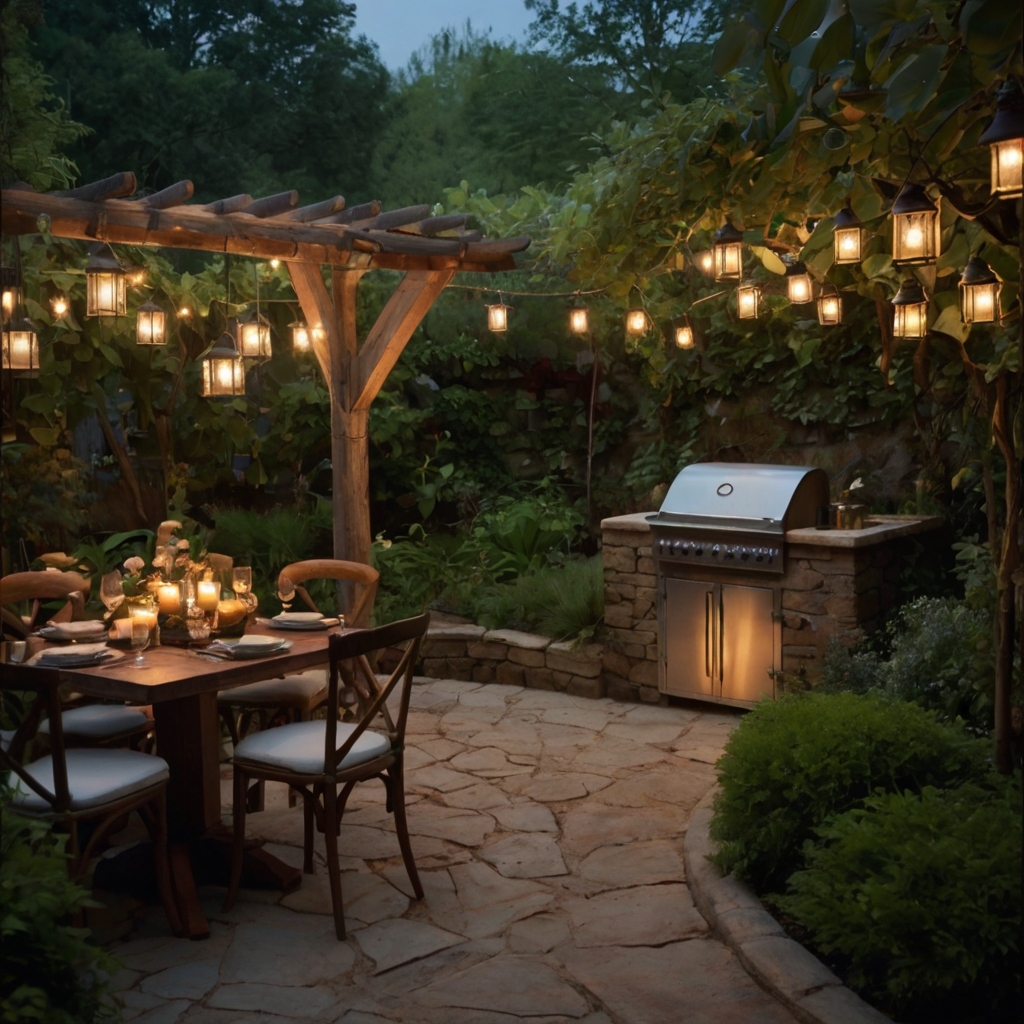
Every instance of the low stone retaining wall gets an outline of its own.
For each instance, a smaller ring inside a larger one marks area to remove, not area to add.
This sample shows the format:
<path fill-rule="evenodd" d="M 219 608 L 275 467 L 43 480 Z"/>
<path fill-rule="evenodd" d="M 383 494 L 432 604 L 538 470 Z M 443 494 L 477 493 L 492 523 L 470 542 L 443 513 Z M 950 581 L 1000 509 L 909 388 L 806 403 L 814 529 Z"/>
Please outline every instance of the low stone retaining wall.
<path fill-rule="evenodd" d="M 421 672 L 426 676 L 487 683 L 492 682 L 568 693 L 575 696 L 597 698 L 605 695 L 602 667 L 603 647 L 594 643 L 574 650 L 570 643 L 550 641 L 547 637 L 510 630 L 487 630 L 483 627 L 470 624 L 439 624 L 430 628 L 421 648 Z"/>

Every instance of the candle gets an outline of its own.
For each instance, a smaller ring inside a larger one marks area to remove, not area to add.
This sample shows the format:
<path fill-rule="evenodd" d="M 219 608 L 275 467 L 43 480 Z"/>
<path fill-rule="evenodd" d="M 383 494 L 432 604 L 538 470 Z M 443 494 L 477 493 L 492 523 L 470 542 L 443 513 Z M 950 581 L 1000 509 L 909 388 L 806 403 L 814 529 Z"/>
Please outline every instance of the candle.
<path fill-rule="evenodd" d="M 145 622 L 151 630 L 155 628 L 157 624 L 157 612 L 155 608 L 148 605 L 142 606 L 132 606 L 130 609 L 130 618 L 136 620 Z"/>
<path fill-rule="evenodd" d="M 216 612 L 220 599 L 220 584 L 214 581 L 201 581 L 197 583 L 197 590 L 196 603 L 204 612 Z"/>
<path fill-rule="evenodd" d="M 157 594 L 159 609 L 160 613 L 167 615 L 181 615 L 181 594 L 179 586 L 176 584 L 164 584 L 159 587 Z"/>

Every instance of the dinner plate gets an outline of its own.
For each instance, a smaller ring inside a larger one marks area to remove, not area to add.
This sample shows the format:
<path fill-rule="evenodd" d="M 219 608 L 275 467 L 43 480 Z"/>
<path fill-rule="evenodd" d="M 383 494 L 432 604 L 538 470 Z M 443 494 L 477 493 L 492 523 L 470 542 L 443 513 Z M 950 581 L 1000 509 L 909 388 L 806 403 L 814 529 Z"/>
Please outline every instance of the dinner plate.
<path fill-rule="evenodd" d="M 40 667 L 61 668 L 83 667 L 98 664 L 112 659 L 121 658 L 121 654 L 112 650 L 104 644 L 79 644 L 72 647 L 50 649 L 39 652 L 30 663 Z"/>
<path fill-rule="evenodd" d="M 244 636 L 236 640 L 217 640 L 206 649 L 209 653 L 226 655 L 231 658 L 239 660 L 254 659 L 284 652 L 290 649 L 292 642 L 271 637 L 255 636 Z"/>
<path fill-rule="evenodd" d="M 58 640 L 69 641 L 93 639 L 97 639 L 104 634 L 107 628 L 103 622 L 97 621 L 79 621 L 52 625 L 45 625 L 38 630 L 38 635 L 49 640 Z"/>

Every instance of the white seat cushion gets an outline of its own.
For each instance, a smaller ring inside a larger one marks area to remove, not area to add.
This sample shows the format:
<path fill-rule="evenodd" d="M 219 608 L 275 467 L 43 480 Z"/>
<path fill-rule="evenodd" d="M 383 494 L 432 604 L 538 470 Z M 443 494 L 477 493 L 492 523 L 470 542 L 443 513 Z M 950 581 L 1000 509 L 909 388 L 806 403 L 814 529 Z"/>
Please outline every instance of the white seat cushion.
<path fill-rule="evenodd" d="M 168 765 L 162 758 L 130 750 L 84 749 L 66 750 L 66 759 L 72 810 L 80 810 L 117 800 L 153 786 L 169 777 Z M 50 805 L 19 778 L 12 797 L 12 804 L 25 811 L 46 811 L 51 809 Z M 47 756 L 25 766 L 25 771 L 50 792 L 54 792 L 52 757 Z M 16 777 L 12 774 L 9 780 L 13 783 Z"/>
<path fill-rule="evenodd" d="M 323 669 L 315 669 L 310 671 L 285 677 L 257 682 L 218 692 L 217 698 L 219 702 L 235 705 L 262 705 L 285 706 L 295 703 L 306 706 L 322 693 L 325 697 L 328 689 L 328 672 Z"/>
<path fill-rule="evenodd" d="M 324 766 L 326 721 L 321 720 L 284 725 L 253 734 L 241 741 L 234 751 L 234 759 L 253 762 L 302 774 L 322 774 Z M 360 736 L 339 767 L 346 769 L 382 756 L 390 750 L 390 742 L 387 737 L 367 729 Z M 341 747 L 355 728 L 355 724 L 338 722 L 337 727 L 337 748 Z"/>
<path fill-rule="evenodd" d="M 61 716 L 63 731 L 66 735 L 100 739 L 131 731 L 143 731 L 152 726 L 152 722 L 145 713 L 138 709 L 125 706 L 96 704 L 79 707 L 63 712 Z M 39 724 L 39 733 L 48 734 L 50 724 L 48 719 Z"/>

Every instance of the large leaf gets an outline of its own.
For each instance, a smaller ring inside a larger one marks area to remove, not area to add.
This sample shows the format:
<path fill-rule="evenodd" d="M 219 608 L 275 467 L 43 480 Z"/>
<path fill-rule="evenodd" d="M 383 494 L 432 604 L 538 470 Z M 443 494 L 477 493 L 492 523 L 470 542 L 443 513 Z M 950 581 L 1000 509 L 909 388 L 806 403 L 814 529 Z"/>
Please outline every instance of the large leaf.
<path fill-rule="evenodd" d="M 946 307 L 939 315 L 932 326 L 933 331 L 945 334 L 961 341 L 965 340 L 969 332 L 968 328 L 962 322 L 958 304 L 954 303 Z"/>
<path fill-rule="evenodd" d="M 744 19 L 737 19 L 728 24 L 715 44 L 711 59 L 712 70 L 718 75 L 723 76 L 734 69 L 740 62 L 753 36 L 751 27 Z"/>
<path fill-rule="evenodd" d="M 808 66 L 820 72 L 824 72 L 836 67 L 841 62 L 852 57 L 855 43 L 855 24 L 853 18 L 846 12 L 830 24 L 822 35 L 813 52 Z"/>
<path fill-rule="evenodd" d="M 61 432 L 59 428 L 52 428 L 34 427 L 29 430 L 30 436 L 40 445 L 44 447 L 49 447 L 54 445 L 58 442 Z"/>
<path fill-rule="evenodd" d="M 829 5 L 828 0 L 795 0 L 779 24 L 778 34 L 794 47 L 807 38 L 819 28 L 827 13 Z"/>
<path fill-rule="evenodd" d="M 915 57 L 903 65 L 889 83 L 888 92 L 887 114 L 893 121 L 898 121 L 908 113 L 921 110 L 932 100 L 941 77 L 941 65 L 948 52 L 948 48 L 940 43 L 926 47 Z"/>
<path fill-rule="evenodd" d="M 967 47 L 971 52 L 982 55 L 994 55 L 1013 45 L 1021 37 L 1021 10 L 1017 3 L 1006 0 L 968 0 L 961 15 L 960 22 Z"/>
<path fill-rule="evenodd" d="M 776 253 L 767 247 L 759 246 L 751 246 L 751 250 L 755 257 L 759 258 L 766 269 L 772 273 L 778 275 L 784 275 L 786 270 L 785 265 Z"/>

